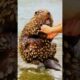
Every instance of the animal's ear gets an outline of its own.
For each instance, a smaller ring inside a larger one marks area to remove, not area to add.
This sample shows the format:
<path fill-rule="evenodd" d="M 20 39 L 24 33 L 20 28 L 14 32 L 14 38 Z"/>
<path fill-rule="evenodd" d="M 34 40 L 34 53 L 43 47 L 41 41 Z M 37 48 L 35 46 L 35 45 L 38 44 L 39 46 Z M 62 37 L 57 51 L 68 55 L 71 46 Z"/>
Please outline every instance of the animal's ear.
<path fill-rule="evenodd" d="M 37 11 L 36 10 L 35 15 L 38 15 L 39 13 L 39 11 Z"/>
<path fill-rule="evenodd" d="M 50 15 L 50 12 L 47 12 L 48 15 Z"/>
<path fill-rule="evenodd" d="M 44 12 L 41 10 L 37 10 L 39 11 L 35 11 L 35 15 L 39 15 L 37 14 Z"/>

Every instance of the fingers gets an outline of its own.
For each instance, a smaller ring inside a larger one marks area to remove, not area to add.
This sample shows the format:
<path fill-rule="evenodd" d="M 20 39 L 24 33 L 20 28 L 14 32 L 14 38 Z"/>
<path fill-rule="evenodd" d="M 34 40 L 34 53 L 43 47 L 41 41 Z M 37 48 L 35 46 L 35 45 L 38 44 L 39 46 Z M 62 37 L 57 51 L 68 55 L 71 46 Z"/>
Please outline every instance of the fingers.
<path fill-rule="evenodd" d="M 56 35 L 57 36 L 58 33 L 52 33 L 48 34 L 47 38 L 49 39 L 53 39 Z"/>
<path fill-rule="evenodd" d="M 45 33 L 48 34 L 52 32 L 52 28 L 47 25 L 43 25 L 42 24 L 41 29 L 40 31 Z"/>

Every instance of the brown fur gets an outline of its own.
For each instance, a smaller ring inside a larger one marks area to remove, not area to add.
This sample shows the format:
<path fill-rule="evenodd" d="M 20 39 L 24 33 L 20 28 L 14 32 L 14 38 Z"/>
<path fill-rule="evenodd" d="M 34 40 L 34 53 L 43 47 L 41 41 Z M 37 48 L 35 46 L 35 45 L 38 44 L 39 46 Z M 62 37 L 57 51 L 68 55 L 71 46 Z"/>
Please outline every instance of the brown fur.
<path fill-rule="evenodd" d="M 30 63 L 36 61 L 44 62 L 45 60 L 50 59 L 54 59 L 54 56 L 56 52 L 56 44 L 53 44 L 52 46 L 51 42 L 52 40 L 47 39 L 46 34 L 39 32 L 39 31 L 41 27 L 41 25 L 46 24 L 47 25 L 52 26 L 53 20 L 52 20 L 50 12 L 46 10 L 40 10 L 36 12 L 35 13 L 35 14 L 33 18 L 28 22 L 30 23 L 27 23 L 22 32 L 20 39 L 20 52 L 22 56 L 25 61 Z M 48 20 L 48 24 L 47 24 L 47 20 Z"/>

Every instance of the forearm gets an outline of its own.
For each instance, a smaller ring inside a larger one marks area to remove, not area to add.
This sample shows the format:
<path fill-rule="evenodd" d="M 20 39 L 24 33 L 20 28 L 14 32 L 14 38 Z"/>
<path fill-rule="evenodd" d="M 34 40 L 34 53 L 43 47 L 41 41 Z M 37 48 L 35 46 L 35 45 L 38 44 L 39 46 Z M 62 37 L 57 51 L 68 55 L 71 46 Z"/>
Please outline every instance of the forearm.
<path fill-rule="evenodd" d="M 53 31 L 50 33 L 49 32 L 47 38 L 51 39 L 58 35 L 60 33 L 62 33 L 62 25 L 60 24 L 58 25 L 54 27 L 53 26 L 51 30 Z"/>
<path fill-rule="evenodd" d="M 52 27 L 52 33 L 62 33 L 62 25 L 60 24 L 54 27 Z"/>
<path fill-rule="evenodd" d="M 46 38 L 51 39 L 58 35 L 58 33 L 51 33 L 46 36 L 48 37 Z"/>

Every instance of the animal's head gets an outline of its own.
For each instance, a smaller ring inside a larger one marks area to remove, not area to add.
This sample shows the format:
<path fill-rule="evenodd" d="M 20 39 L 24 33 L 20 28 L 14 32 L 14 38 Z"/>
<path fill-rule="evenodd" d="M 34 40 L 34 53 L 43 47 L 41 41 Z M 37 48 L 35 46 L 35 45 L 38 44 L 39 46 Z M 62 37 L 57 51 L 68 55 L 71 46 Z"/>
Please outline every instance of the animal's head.
<path fill-rule="evenodd" d="M 46 24 L 47 25 L 52 26 L 53 22 L 52 16 L 51 15 L 49 11 L 45 10 L 39 10 L 35 12 L 35 16 L 36 16 L 38 20 L 39 18 L 40 25 Z"/>

